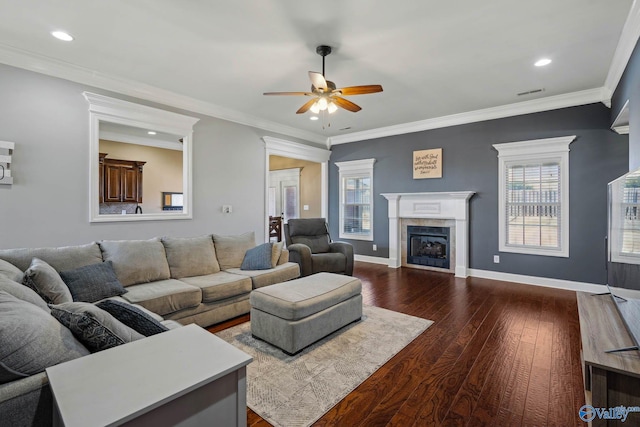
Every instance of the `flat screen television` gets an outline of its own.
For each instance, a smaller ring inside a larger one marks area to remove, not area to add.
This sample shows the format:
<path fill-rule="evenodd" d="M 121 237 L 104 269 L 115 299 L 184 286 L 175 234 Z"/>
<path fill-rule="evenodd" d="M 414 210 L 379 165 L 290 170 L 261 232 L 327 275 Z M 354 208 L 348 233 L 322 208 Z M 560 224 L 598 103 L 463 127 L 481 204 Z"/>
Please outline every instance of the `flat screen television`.
<path fill-rule="evenodd" d="M 608 184 L 608 223 L 607 246 L 607 286 L 612 299 L 625 326 L 633 341 L 634 345 L 626 348 L 610 350 L 611 351 L 636 350 L 640 349 L 640 300 L 620 295 L 619 288 L 640 290 L 640 169 L 628 173 Z"/>

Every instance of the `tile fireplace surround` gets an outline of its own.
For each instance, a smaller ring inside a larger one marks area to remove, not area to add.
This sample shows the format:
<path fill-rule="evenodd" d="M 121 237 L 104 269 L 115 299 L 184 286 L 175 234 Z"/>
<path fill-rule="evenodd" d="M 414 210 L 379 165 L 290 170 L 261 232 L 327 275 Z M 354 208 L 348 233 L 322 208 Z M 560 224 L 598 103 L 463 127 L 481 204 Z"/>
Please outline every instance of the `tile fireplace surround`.
<path fill-rule="evenodd" d="M 455 277 L 467 277 L 468 263 L 469 239 L 468 206 L 469 200 L 476 192 L 471 191 L 459 191 L 456 192 L 391 193 L 380 194 L 388 200 L 389 234 L 389 267 L 397 268 L 403 265 L 403 247 L 402 235 L 407 230 L 402 230 L 410 221 L 402 221 L 406 219 L 451 220 L 452 236 L 454 240 L 455 250 L 452 254 L 453 261 Z M 404 256 L 406 261 L 406 252 Z"/>

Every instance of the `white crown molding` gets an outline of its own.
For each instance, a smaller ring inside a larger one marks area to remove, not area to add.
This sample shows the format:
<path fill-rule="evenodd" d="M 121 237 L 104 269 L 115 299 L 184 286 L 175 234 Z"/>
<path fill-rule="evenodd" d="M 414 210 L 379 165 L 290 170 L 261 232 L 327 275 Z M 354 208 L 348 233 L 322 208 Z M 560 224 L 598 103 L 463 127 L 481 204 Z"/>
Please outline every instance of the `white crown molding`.
<path fill-rule="evenodd" d="M 629 117 L 630 113 L 629 106 L 629 100 L 627 100 L 622 107 L 616 118 L 611 126 L 612 130 L 619 134 L 629 134 Z"/>
<path fill-rule="evenodd" d="M 422 131 L 484 121 L 527 114 L 601 102 L 604 102 L 602 88 L 587 90 L 543 98 L 468 112 L 380 128 L 338 136 L 330 137 L 330 145 L 334 145 Z"/>
<path fill-rule="evenodd" d="M 640 37 L 640 2 L 634 0 L 622 30 L 620 38 L 610 66 L 608 74 L 605 80 L 604 89 L 606 98 L 610 99 L 615 91 L 625 70 L 629 60 Z"/>
<path fill-rule="evenodd" d="M 113 76 L 53 58 L 20 49 L 0 43 L 0 63 L 91 86 L 189 111 L 249 126 L 321 144 L 326 144 L 326 137 L 310 132 L 283 125 L 210 103 L 152 86 L 144 83 Z"/>

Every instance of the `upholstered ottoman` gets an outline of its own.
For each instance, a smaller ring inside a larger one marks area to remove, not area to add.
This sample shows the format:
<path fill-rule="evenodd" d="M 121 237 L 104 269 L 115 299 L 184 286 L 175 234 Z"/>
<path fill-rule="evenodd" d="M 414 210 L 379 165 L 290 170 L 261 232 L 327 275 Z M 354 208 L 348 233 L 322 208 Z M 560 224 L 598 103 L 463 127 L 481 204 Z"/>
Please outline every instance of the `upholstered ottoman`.
<path fill-rule="evenodd" d="M 294 354 L 335 331 L 361 318 L 362 310 L 361 282 L 358 278 L 330 273 L 319 273 L 313 275 L 253 290 L 250 295 L 251 311 L 251 327 L 252 335 L 278 347 L 289 354 Z"/>

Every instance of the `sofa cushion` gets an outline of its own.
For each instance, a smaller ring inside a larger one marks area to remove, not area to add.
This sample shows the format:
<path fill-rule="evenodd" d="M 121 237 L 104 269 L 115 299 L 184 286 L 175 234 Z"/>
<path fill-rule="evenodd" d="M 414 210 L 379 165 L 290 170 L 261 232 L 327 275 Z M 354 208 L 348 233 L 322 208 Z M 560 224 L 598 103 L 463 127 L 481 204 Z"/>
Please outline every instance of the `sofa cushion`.
<path fill-rule="evenodd" d="M 100 241 L 99 244 L 103 254 L 104 261 L 112 261 L 116 275 L 121 283 L 126 286 L 142 283 L 146 283 L 170 278 L 170 271 L 163 244 L 158 238 L 147 240 L 113 241 Z"/>
<path fill-rule="evenodd" d="M 56 304 L 73 301 L 70 291 L 56 270 L 46 262 L 34 257 L 29 268 L 25 271 L 23 283 L 35 291 L 48 303 Z"/>
<path fill-rule="evenodd" d="M 246 251 L 243 261 L 240 267 L 241 270 L 263 270 L 272 268 L 272 243 L 264 243 Z"/>
<path fill-rule="evenodd" d="M 47 367 L 83 356 L 88 355 L 89 351 L 75 338 L 71 332 L 46 312 L 32 304 L 21 300 L 5 292 L 0 291 L 0 354 L 0 384 L 41 372 Z"/>
<path fill-rule="evenodd" d="M 25 248 L 0 250 L 0 258 L 9 262 L 24 271 L 28 268 L 33 258 L 38 258 L 46 262 L 58 271 L 70 270 L 94 263 L 98 263 L 103 261 L 102 254 L 96 242 L 84 245 L 48 248 Z"/>
<path fill-rule="evenodd" d="M 151 336 L 168 330 L 166 327 L 143 311 L 131 304 L 112 300 L 105 300 L 95 305 L 107 312 L 124 324 L 145 336 Z"/>
<path fill-rule="evenodd" d="M 0 276 L 0 290 L 12 295 L 17 298 L 35 305 L 49 313 L 49 309 L 47 304 L 35 291 L 24 285 L 11 280 L 1 275 Z"/>
<path fill-rule="evenodd" d="M 290 262 L 279 265 L 272 269 L 266 270 L 252 270 L 230 269 L 229 268 L 228 273 L 243 275 L 251 277 L 253 289 L 255 289 L 294 279 L 300 277 L 300 269 L 298 264 Z"/>
<path fill-rule="evenodd" d="M 213 234 L 213 238 L 217 257 L 222 270 L 227 270 L 231 268 L 239 268 L 242 264 L 246 251 L 256 246 L 254 232 L 249 232 L 244 234 L 235 236 L 225 236 Z"/>
<path fill-rule="evenodd" d="M 280 260 L 283 250 L 284 242 L 274 242 L 276 243 L 272 243 L 272 249 L 271 266 L 272 268 L 277 266 Z"/>
<path fill-rule="evenodd" d="M 200 288 L 202 292 L 202 302 L 206 303 L 218 301 L 227 298 L 251 292 L 252 288 L 252 282 L 251 278 L 243 275 L 233 274 L 223 271 L 210 275 L 185 278 L 180 280 L 186 283 Z"/>
<path fill-rule="evenodd" d="M 93 303 L 105 298 L 121 295 L 127 291 L 118 280 L 114 271 L 112 261 L 107 261 L 102 263 L 89 265 L 73 270 L 60 272 L 60 276 L 68 287 L 74 301 L 89 302 Z"/>
<path fill-rule="evenodd" d="M 202 293 L 199 288 L 174 279 L 169 279 L 153 282 L 134 285 L 127 288 L 128 292 L 121 297 L 131 303 L 138 304 L 162 316 L 184 309 L 197 306 L 202 300 Z"/>
<path fill-rule="evenodd" d="M 90 303 L 82 302 L 72 302 L 56 305 L 50 305 L 51 313 L 58 321 L 71 330 L 75 337 L 83 343 L 90 351 L 95 352 L 100 351 L 140 339 L 145 338 L 141 334 L 121 323 L 110 314 L 96 306 Z"/>
<path fill-rule="evenodd" d="M 164 246 L 172 278 L 180 278 L 212 274 L 220 271 L 220 267 L 216 255 L 215 249 L 211 235 L 198 237 L 188 238 L 177 238 L 163 237 L 162 242 Z"/>
<path fill-rule="evenodd" d="M 309 247 L 312 253 L 326 253 L 330 251 L 329 239 L 329 235 L 323 234 L 325 235 L 311 236 L 291 236 L 292 243 L 297 244 L 303 244 Z"/>
<path fill-rule="evenodd" d="M 0 259 L 0 276 L 5 277 L 13 281 L 17 282 L 22 283 L 24 275 L 23 271 L 19 269 L 19 268 L 12 264 L 7 261 Z"/>

